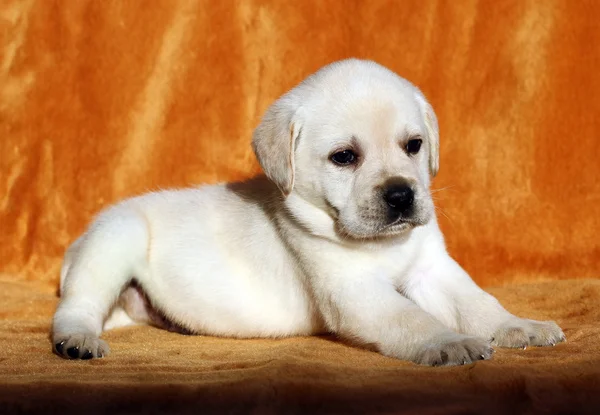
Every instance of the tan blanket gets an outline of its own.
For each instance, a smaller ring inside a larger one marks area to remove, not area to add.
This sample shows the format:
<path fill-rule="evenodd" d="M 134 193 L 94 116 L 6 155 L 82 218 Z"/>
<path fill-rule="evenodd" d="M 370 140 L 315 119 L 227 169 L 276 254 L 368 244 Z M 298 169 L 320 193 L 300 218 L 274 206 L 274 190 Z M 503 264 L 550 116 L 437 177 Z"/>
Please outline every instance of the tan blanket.
<path fill-rule="evenodd" d="M 0 283 L 0 408 L 1 414 L 34 411 L 50 413 L 93 413 L 107 411 L 111 413 L 205 413 L 212 412 L 299 413 L 329 412 L 342 413 L 393 413 L 400 411 L 417 414 L 476 413 L 582 413 L 597 414 L 600 409 L 600 280 L 572 280 L 489 289 L 512 313 L 538 319 L 554 319 L 564 328 L 568 341 L 553 347 L 518 350 L 498 349 L 492 360 L 462 367 L 444 368 L 425 367 L 384 357 L 376 353 L 351 347 L 327 337 L 293 338 L 281 340 L 237 340 L 198 336 L 186 336 L 148 327 L 125 328 L 107 332 L 104 337 L 113 349 L 110 357 L 91 361 L 69 361 L 52 354 L 48 335 L 51 316 L 57 301 L 55 293 L 34 283 L 18 283 L 5 280 Z"/>

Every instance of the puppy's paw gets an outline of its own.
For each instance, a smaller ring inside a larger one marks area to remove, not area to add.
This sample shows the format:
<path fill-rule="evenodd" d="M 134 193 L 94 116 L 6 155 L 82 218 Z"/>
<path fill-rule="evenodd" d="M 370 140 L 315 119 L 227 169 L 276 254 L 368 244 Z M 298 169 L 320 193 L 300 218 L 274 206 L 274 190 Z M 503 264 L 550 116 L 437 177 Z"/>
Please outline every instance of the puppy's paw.
<path fill-rule="evenodd" d="M 539 321 L 515 318 L 501 326 L 493 335 L 492 340 L 492 345 L 500 347 L 515 348 L 520 348 L 524 349 L 528 346 L 553 346 L 560 342 L 566 341 L 566 337 L 558 325 L 552 321 Z"/>
<path fill-rule="evenodd" d="M 55 335 L 53 341 L 54 351 L 61 357 L 69 359 L 80 359 L 85 360 L 95 358 L 101 358 L 107 356 L 110 352 L 110 350 L 107 343 L 95 336 L 87 334 L 74 334 L 70 335 Z"/>
<path fill-rule="evenodd" d="M 469 364 L 479 360 L 487 360 L 491 358 L 494 351 L 489 342 L 482 338 L 465 336 L 464 335 L 452 333 L 451 335 L 443 335 L 434 340 L 433 343 L 426 347 L 422 354 L 417 358 L 417 363 L 424 365 L 436 366 L 440 366 L 444 365 L 449 366 Z"/>

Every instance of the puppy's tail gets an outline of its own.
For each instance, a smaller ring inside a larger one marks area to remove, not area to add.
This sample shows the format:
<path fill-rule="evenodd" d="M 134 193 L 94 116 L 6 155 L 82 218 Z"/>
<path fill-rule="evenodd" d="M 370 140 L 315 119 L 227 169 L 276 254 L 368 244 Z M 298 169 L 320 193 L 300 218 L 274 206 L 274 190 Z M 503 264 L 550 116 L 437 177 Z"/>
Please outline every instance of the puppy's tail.
<path fill-rule="evenodd" d="M 130 282 L 133 276 L 140 277 L 147 273 L 147 255 L 149 243 L 149 231 L 146 219 L 142 212 L 133 205 L 130 200 L 101 213 L 87 232 L 70 246 L 67 251 L 61 273 L 61 301 L 54 317 L 53 326 L 54 334 L 91 334 L 97 336 L 101 333 L 104 320 L 125 286 Z"/>

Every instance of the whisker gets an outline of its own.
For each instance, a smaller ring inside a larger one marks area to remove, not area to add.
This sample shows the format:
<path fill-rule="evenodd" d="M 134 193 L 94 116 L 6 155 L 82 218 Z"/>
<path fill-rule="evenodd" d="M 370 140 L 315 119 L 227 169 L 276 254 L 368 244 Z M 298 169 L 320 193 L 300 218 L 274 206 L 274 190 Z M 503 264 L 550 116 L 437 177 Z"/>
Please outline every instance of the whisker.
<path fill-rule="evenodd" d="M 435 206 L 435 210 L 441 214 L 453 225 L 456 223 L 446 214 L 446 213 L 443 209 L 437 206 Z"/>
<path fill-rule="evenodd" d="M 432 189 L 430 190 L 430 194 L 432 194 L 440 192 L 444 190 L 453 189 L 451 188 L 457 187 L 454 185 L 450 185 L 445 187 L 437 189 Z"/>

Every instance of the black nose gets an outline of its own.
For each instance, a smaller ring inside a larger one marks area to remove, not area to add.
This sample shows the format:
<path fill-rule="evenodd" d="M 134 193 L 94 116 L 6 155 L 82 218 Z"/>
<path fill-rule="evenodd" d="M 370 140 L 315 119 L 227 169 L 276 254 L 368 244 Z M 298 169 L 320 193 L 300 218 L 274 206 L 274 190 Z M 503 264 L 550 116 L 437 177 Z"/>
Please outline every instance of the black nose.
<path fill-rule="evenodd" d="M 412 207 L 414 200 L 414 194 L 413 190 L 409 187 L 405 185 L 396 185 L 388 188 L 384 195 L 384 199 L 388 205 L 394 213 L 407 213 Z"/>

